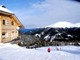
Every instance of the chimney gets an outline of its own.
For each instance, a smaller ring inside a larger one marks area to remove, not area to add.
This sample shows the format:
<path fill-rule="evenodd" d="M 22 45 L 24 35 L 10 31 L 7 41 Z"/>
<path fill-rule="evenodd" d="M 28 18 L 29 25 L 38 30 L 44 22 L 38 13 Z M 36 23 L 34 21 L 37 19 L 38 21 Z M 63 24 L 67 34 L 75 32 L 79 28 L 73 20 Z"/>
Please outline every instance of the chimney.
<path fill-rule="evenodd" d="M 1 7 L 6 8 L 4 5 L 0 5 Z"/>

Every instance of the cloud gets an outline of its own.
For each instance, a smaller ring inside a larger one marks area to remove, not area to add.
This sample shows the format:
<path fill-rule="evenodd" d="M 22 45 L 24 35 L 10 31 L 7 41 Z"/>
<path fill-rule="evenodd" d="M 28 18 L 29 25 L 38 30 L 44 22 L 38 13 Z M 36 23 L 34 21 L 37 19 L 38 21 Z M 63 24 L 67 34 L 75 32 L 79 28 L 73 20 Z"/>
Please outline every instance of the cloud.
<path fill-rule="evenodd" d="M 36 28 L 36 26 L 40 27 L 48 25 L 54 23 L 61 21 L 66 21 L 74 23 L 79 22 L 80 22 L 80 4 L 79 3 L 68 0 L 44 0 L 46 1 L 35 3 L 37 4 L 32 4 L 31 7 L 27 9 L 26 7 L 24 10 L 20 9 L 20 10 L 16 12 L 17 15 L 20 19 L 22 23 L 26 26 L 31 24 L 32 26 L 34 24 Z"/>

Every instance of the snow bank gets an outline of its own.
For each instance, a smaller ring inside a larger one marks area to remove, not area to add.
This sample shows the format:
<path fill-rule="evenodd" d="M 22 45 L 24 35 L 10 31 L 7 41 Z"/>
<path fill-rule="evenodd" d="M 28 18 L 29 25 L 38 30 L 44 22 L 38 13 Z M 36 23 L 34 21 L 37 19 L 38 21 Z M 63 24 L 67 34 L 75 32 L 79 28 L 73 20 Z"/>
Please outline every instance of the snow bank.
<path fill-rule="evenodd" d="M 18 45 L 14 44 L 13 45 L 9 43 L 0 43 L 0 48 L 10 48 L 11 47 L 16 48 L 20 48 Z"/>

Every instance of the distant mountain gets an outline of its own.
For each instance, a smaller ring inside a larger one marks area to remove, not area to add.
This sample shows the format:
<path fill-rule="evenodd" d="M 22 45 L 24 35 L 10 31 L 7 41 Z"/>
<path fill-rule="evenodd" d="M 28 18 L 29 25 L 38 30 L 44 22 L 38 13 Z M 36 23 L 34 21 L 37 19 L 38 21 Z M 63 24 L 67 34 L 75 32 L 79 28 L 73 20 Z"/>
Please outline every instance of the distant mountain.
<path fill-rule="evenodd" d="M 75 40 L 80 40 L 80 28 L 79 27 L 67 28 L 53 28 L 47 27 L 49 28 L 46 28 L 42 31 L 38 33 L 35 33 L 35 37 L 36 36 L 47 41 L 60 40 L 58 41 L 65 40 L 72 40 L 70 41 Z"/>
<path fill-rule="evenodd" d="M 80 27 L 80 23 L 76 23 L 75 25 L 74 23 L 74 27 Z"/>
<path fill-rule="evenodd" d="M 20 29 L 19 31 L 23 33 L 24 34 L 34 35 L 35 36 L 46 41 L 50 41 L 57 40 L 61 41 L 62 40 L 67 40 L 65 41 L 70 40 L 80 40 L 80 23 L 73 24 L 68 22 L 58 22 L 58 23 L 46 26 L 45 28 L 38 28 L 34 29 L 36 28 L 32 29 Z"/>
<path fill-rule="evenodd" d="M 57 28 L 65 28 L 68 27 L 66 28 L 75 27 L 80 27 L 80 23 L 75 23 L 75 24 L 68 22 L 64 22 L 66 21 L 62 22 L 57 22 L 57 23 L 46 26 L 46 27 Z"/>

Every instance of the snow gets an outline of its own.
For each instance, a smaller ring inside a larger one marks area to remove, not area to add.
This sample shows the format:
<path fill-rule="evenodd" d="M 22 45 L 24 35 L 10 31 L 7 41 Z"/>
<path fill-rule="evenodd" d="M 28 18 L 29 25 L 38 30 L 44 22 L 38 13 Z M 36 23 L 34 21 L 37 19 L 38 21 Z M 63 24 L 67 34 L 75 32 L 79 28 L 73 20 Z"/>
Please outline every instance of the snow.
<path fill-rule="evenodd" d="M 47 34 L 44 38 L 46 41 L 50 39 L 50 36 L 48 35 Z"/>
<path fill-rule="evenodd" d="M 48 46 L 51 48 L 51 52 L 49 54 L 47 51 L 48 47 L 44 47 L 33 49 L 29 49 L 22 47 L 20 47 L 14 44 L 13 45 L 9 43 L 3 44 L 4 43 L 0 43 L 0 60 L 80 60 L 80 47 L 78 46 Z M 61 50 L 59 50 L 57 52 L 57 48 Z"/>
<path fill-rule="evenodd" d="M 73 25 L 76 27 L 80 27 L 80 23 L 77 23 Z"/>
<path fill-rule="evenodd" d="M 57 23 L 46 26 L 47 27 L 51 27 L 56 28 L 57 27 L 62 28 L 69 27 L 67 28 L 74 27 L 80 27 L 80 23 L 75 23 L 75 24 L 68 22 L 64 21 L 62 22 L 57 22 Z"/>
<path fill-rule="evenodd" d="M 5 7 L 2 6 L 4 5 L 0 5 L 0 11 L 11 13 L 14 13 L 12 12 Z"/>

